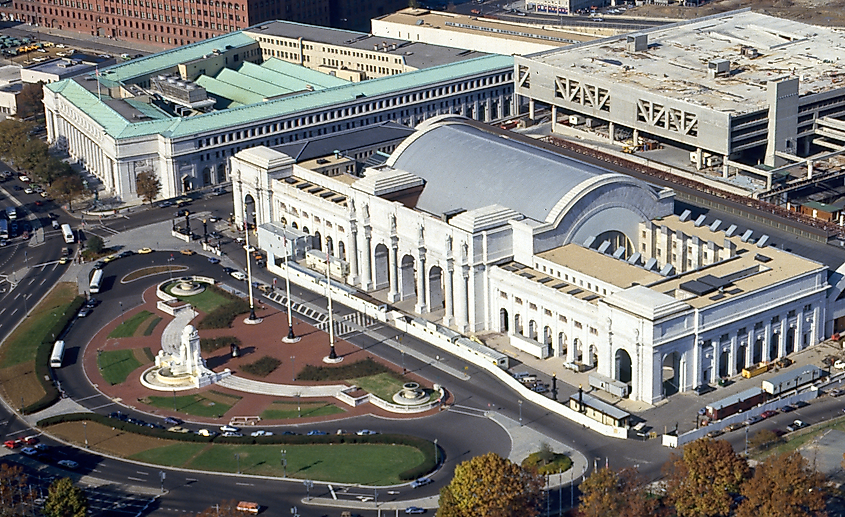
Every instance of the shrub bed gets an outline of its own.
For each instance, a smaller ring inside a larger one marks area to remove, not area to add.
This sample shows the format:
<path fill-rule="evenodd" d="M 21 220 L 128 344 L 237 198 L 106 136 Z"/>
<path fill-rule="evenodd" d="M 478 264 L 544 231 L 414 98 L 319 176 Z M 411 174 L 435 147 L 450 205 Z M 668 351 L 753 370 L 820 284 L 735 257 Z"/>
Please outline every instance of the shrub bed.
<path fill-rule="evenodd" d="M 239 315 L 250 311 L 248 302 L 236 297 L 234 300 L 213 310 L 206 315 L 203 319 L 198 322 L 197 329 L 213 329 L 230 328 L 235 318 Z"/>
<path fill-rule="evenodd" d="M 213 352 L 221 348 L 227 347 L 231 344 L 242 346 L 240 339 L 234 336 L 222 336 L 215 338 L 200 338 L 200 347 L 202 352 L 209 353 Z"/>
<path fill-rule="evenodd" d="M 365 377 L 390 372 L 391 370 L 385 366 L 369 358 L 367 358 L 353 363 L 327 367 L 310 365 L 305 366 L 296 376 L 297 380 L 310 381 L 336 381 L 354 378 Z"/>
<path fill-rule="evenodd" d="M 261 377 L 265 377 L 278 368 L 282 363 L 280 360 L 269 356 L 265 356 L 252 363 L 244 365 L 240 368 L 244 371 L 249 374 Z"/>

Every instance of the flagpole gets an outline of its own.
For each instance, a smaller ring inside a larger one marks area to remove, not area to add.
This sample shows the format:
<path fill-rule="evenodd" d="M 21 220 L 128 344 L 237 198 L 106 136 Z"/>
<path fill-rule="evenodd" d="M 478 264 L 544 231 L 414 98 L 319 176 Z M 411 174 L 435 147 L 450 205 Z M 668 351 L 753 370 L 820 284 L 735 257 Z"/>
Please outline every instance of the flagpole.
<path fill-rule="evenodd" d="M 102 102 L 101 101 L 101 95 L 100 80 L 100 76 L 98 67 L 95 67 L 95 72 L 97 84 L 98 96 L 98 101 Z"/>
<path fill-rule="evenodd" d="M 284 260 L 286 276 L 287 304 L 288 326 L 288 333 L 286 337 L 282 339 L 283 342 L 288 343 L 294 343 L 300 341 L 300 338 L 295 335 L 292 324 L 292 307 L 290 285 L 290 278 L 288 260 L 289 253 L 286 236 L 287 231 L 286 226 L 282 229 L 285 233 L 283 237 L 284 243 L 285 255 Z"/>
<path fill-rule="evenodd" d="M 335 349 L 333 326 L 332 301 L 331 292 L 330 266 L 331 262 L 330 250 L 327 243 L 326 250 L 326 260 L 327 268 L 326 272 L 327 286 L 328 310 L 328 316 L 330 344 L 330 355 L 326 357 L 322 360 L 327 363 L 339 363 L 344 359 L 337 356 Z"/>

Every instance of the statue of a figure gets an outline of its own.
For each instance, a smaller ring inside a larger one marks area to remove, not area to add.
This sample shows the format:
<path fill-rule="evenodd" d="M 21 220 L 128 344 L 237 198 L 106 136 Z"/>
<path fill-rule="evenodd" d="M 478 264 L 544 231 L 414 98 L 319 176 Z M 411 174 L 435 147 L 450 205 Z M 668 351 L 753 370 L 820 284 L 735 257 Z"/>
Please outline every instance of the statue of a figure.
<path fill-rule="evenodd" d="M 395 214 L 391 214 L 390 217 L 390 229 L 391 233 L 395 233 L 397 228 L 397 223 Z"/>
<path fill-rule="evenodd" d="M 462 259 L 465 260 L 468 258 L 468 244 L 465 242 L 463 242 L 462 245 Z"/>
<path fill-rule="evenodd" d="M 452 252 L 452 244 L 453 240 L 451 235 L 447 235 L 446 238 L 446 252 L 449 256 Z"/>

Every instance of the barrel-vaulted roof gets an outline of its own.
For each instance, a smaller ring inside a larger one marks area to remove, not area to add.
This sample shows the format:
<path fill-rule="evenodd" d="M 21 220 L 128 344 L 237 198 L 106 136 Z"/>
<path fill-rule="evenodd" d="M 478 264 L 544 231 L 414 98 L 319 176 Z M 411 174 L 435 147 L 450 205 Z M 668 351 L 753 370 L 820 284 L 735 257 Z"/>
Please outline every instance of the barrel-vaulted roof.
<path fill-rule="evenodd" d="M 452 212 L 458 209 L 470 210 L 496 204 L 503 205 L 539 222 L 553 222 L 558 215 L 555 210 L 561 200 L 589 189 L 591 185 L 609 180 L 631 181 L 626 177 L 606 170 L 523 142 L 487 131 L 476 125 L 471 125 L 456 117 L 445 117 L 422 126 L 418 132 L 403 143 L 386 163 L 393 168 L 409 172 L 424 179 L 425 186 L 416 203 L 416 208 L 437 215 Z"/>

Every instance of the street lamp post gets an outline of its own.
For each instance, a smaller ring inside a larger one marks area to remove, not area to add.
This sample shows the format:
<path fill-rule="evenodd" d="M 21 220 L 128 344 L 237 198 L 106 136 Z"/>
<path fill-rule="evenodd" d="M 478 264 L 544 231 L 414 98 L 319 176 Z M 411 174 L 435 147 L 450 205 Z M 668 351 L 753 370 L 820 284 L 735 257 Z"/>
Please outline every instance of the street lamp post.
<path fill-rule="evenodd" d="M 522 412 L 522 406 L 523 402 L 520 398 L 520 400 L 518 400 L 519 412 L 519 423 L 521 427 L 523 425 Z"/>
<path fill-rule="evenodd" d="M 283 477 L 287 478 L 286 471 L 287 465 L 286 454 L 286 450 L 282 449 L 284 450 L 281 450 L 282 457 Z"/>
<path fill-rule="evenodd" d="M 207 223 L 207 219 L 202 219 L 203 225 L 203 236 L 205 244 L 209 243 L 208 242 Z"/>
<path fill-rule="evenodd" d="M 284 242 L 284 261 L 286 277 L 287 304 L 288 330 L 287 337 L 283 338 L 283 342 L 290 343 L 298 342 L 301 339 L 295 335 L 292 323 L 292 306 L 290 286 L 290 275 L 288 263 L 288 257 L 291 253 L 293 246 L 291 246 L 291 250 L 289 252 L 286 236 L 287 232 L 286 225 L 283 228 L 284 234 L 283 238 Z"/>
<path fill-rule="evenodd" d="M 85 443 L 85 447 L 88 448 L 89 448 L 89 444 L 87 434 L 87 422 L 85 421 L 83 421 L 84 437 Z"/>
<path fill-rule="evenodd" d="M 245 233 L 244 231 L 247 269 L 247 275 L 249 299 L 250 311 L 250 315 L 244 322 L 248 324 L 255 324 L 260 322 L 261 320 L 257 318 L 255 313 L 252 282 L 251 269 L 250 253 L 249 234 L 246 216 L 246 205 L 244 205 L 244 223 Z"/>
<path fill-rule="evenodd" d="M 239 458 L 239 453 L 234 454 L 234 455 L 237 462 L 237 473 L 240 474 L 241 472 Z"/>

